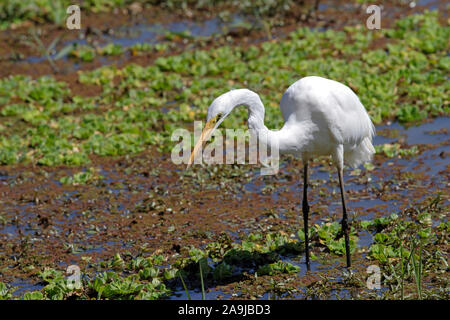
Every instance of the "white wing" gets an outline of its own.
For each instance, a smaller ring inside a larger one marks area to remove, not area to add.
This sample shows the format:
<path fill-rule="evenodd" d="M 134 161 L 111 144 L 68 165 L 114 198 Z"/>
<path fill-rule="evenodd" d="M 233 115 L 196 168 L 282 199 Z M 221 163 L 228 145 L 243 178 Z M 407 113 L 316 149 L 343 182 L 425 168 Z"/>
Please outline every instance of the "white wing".
<path fill-rule="evenodd" d="M 372 139 L 375 133 L 375 129 L 364 107 L 355 93 L 348 87 L 338 82 L 320 77 L 313 76 L 300 79 L 288 88 L 281 101 L 281 110 L 285 121 L 291 123 L 295 122 L 310 121 L 315 124 L 320 131 L 327 130 L 334 142 L 345 145 L 352 146 L 357 146 L 366 138 Z"/>

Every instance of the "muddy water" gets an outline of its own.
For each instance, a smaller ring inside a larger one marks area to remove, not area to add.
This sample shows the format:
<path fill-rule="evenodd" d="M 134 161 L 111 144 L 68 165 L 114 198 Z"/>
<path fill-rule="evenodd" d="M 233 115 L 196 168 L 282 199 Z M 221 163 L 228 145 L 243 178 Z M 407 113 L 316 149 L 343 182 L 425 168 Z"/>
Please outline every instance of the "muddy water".
<path fill-rule="evenodd" d="M 237 14 L 232 16 L 229 22 L 222 22 L 220 19 L 216 18 L 209 19 L 203 22 L 195 22 L 187 20 L 176 21 L 165 24 L 138 24 L 134 26 L 117 29 L 112 36 L 105 36 L 105 40 L 109 43 L 113 43 L 128 47 L 138 43 L 157 43 L 160 36 L 167 32 L 179 33 L 188 32 L 188 35 L 195 37 L 208 37 L 224 33 L 224 31 L 243 23 L 248 23 L 244 18 Z"/>
<path fill-rule="evenodd" d="M 149 44 L 156 44 L 164 41 L 164 36 L 167 32 L 175 34 L 180 34 L 184 33 L 186 37 L 194 37 L 198 38 L 224 34 L 234 28 L 244 25 L 251 25 L 250 19 L 245 18 L 238 14 L 233 14 L 226 23 L 218 18 L 208 19 L 202 22 L 197 22 L 188 20 L 174 21 L 166 23 L 140 23 L 130 26 L 114 28 L 109 29 L 104 33 L 99 30 L 96 33 L 98 39 L 93 43 L 101 47 L 110 43 L 122 46 L 125 49 L 131 47 L 136 44 L 148 43 Z M 21 62 L 36 63 L 44 61 L 48 58 L 41 56 L 29 56 Z M 63 42 L 61 47 L 75 44 L 80 45 L 87 45 L 88 43 L 85 38 Z M 114 61 L 105 57 L 100 57 L 102 65 L 109 64 Z M 121 59 L 125 60 L 129 58 L 129 54 L 125 53 Z M 75 69 L 79 68 L 81 64 L 75 63 L 73 65 Z M 53 58 L 58 54 L 55 53 L 50 56 Z M 66 55 L 63 59 L 68 60 Z"/>
<path fill-rule="evenodd" d="M 421 125 L 404 128 L 398 123 L 391 124 L 377 127 L 378 134 L 374 140 L 374 145 L 402 143 L 406 147 L 423 145 L 429 148 L 417 156 L 409 159 L 399 158 L 388 159 L 375 168 L 370 177 L 370 181 L 354 178 L 359 175 L 359 171 L 346 170 L 345 177 L 346 189 L 356 191 L 376 189 L 377 185 L 397 174 L 411 172 L 422 173 L 428 178 L 420 185 L 430 191 L 440 188 L 448 187 L 448 177 L 438 173 L 447 169 L 450 163 L 448 157 L 450 153 L 450 147 L 444 142 L 449 142 L 448 129 L 450 129 L 450 118 L 442 117 Z M 315 185 L 325 186 L 329 192 L 335 193 L 339 190 L 336 183 L 330 185 L 329 180 L 337 182 L 337 173 L 326 165 L 320 165 L 312 168 L 310 175 L 310 184 Z M 349 205 L 354 208 L 367 209 L 376 205 L 384 205 L 391 210 L 399 210 L 398 202 L 394 200 L 388 200 L 368 198 L 350 198 Z M 259 193 L 267 186 L 256 176 L 254 180 L 247 184 L 245 188 L 248 192 Z M 289 190 L 300 195 L 302 191 L 302 186 L 300 182 L 291 186 Z M 341 203 L 333 203 L 328 207 L 329 211 L 335 211 Z M 275 201 L 282 199 L 278 192 L 274 192 L 271 198 Z M 398 191 L 405 196 L 411 191 L 408 187 Z M 281 164 L 281 173 L 290 174 L 285 165 Z M 360 218 L 365 220 L 373 218 L 373 214 Z M 392 132 L 396 137 L 390 137 Z"/>
<path fill-rule="evenodd" d="M 54 209 L 42 207 L 40 200 L 28 201 L 15 205 L 4 205 L 4 211 L 9 218 L 6 223 L 0 224 L 0 236 L 2 240 L 14 242 L 20 239 L 29 238 L 33 244 L 42 247 L 44 234 L 57 244 L 69 230 L 76 230 L 77 234 L 70 260 L 56 262 L 63 270 L 67 264 L 78 262 L 74 258 L 84 255 L 99 255 L 131 249 L 135 241 L 132 235 L 119 235 L 104 238 L 98 236 L 98 232 L 110 232 L 106 225 L 97 225 L 97 230 L 91 230 L 100 215 L 106 215 L 106 219 L 115 219 L 119 221 L 135 216 L 134 202 L 132 206 L 128 203 L 136 193 L 144 193 L 156 186 L 163 190 L 161 183 L 143 176 L 123 175 L 110 167 L 99 165 L 99 173 L 103 176 L 102 183 L 94 188 L 95 192 L 90 195 L 83 186 L 75 186 L 56 195 Z M 396 123 L 376 127 L 378 134 L 374 141 L 375 145 L 400 143 L 405 149 L 416 145 L 419 149 L 419 154 L 406 159 L 397 157 L 391 158 L 376 156 L 373 170 L 346 170 L 345 175 L 348 205 L 351 220 L 366 220 L 395 213 L 399 214 L 406 208 L 415 202 L 419 202 L 437 190 L 448 190 L 449 184 L 450 149 L 448 132 L 450 118 L 442 117 L 421 125 L 405 128 Z M 268 178 L 262 178 L 256 169 L 241 192 L 233 195 L 237 198 L 247 197 L 273 206 L 279 222 L 288 221 L 292 215 L 292 209 L 299 215 L 302 186 L 301 181 L 290 181 L 285 178 L 290 175 L 299 176 L 299 168 L 282 161 L 279 175 Z M 313 162 L 311 167 L 309 197 L 312 211 L 310 224 L 320 224 L 341 219 L 341 207 L 336 173 L 326 160 Z M 15 293 L 37 289 L 42 286 L 23 277 L 11 282 L 21 290 Z M 320 259 L 312 263 L 312 274 L 321 274 L 336 267 L 340 260 L 336 256 L 336 262 L 331 264 L 322 264 Z M 227 232 L 235 239 L 242 237 L 234 232 L 246 233 L 255 231 L 251 225 L 243 225 L 235 221 L 236 228 L 230 228 Z M 56 176 L 58 171 L 47 173 L 47 182 L 41 185 L 39 189 L 62 187 Z M 372 242 L 372 234 L 367 231 L 360 231 L 358 247 L 368 247 Z M 17 175 L 9 174 L 0 176 L 0 184 L 6 186 L 25 182 L 20 182 Z M 305 274 L 304 256 L 282 258 L 301 268 L 300 277 Z M 206 295 L 210 300 L 218 296 L 225 298 L 230 297 L 228 293 L 213 289 Z M 50 220 L 50 227 L 43 230 L 42 220 L 36 218 L 37 214 L 44 217 L 48 216 Z M 184 291 L 180 287 L 171 298 L 176 299 L 186 298 Z M 157 234 L 151 233 L 144 241 L 160 241 Z M 52 219 L 52 210 L 63 210 L 64 213 Z M 191 290 L 191 297 L 200 299 L 200 291 Z M 275 182 L 273 192 L 266 193 L 265 189 Z M 86 209 L 81 203 L 92 203 L 92 209 Z M 298 203 L 294 208 L 287 208 L 286 203 Z M 222 230 L 228 230 L 223 221 Z M 112 199 L 116 205 L 108 204 Z M 224 220 L 229 215 L 223 214 Z M 213 209 L 209 214 L 215 214 Z"/>
<path fill-rule="evenodd" d="M 201 21 L 182 20 L 165 23 L 151 23 L 141 22 L 130 26 L 113 28 L 101 31 L 95 30 L 96 39 L 93 44 L 100 47 L 109 43 L 121 45 L 125 49 L 139 43 L 145 43 L 154 44 L 164 42 L 164 33 L 187 33 L 188 36 L 199 38 L 227 34 L 229 31 L 242 26 L 249 27 L 261 27 L 261 25 L 256 19 L 236 13 L 231 15 L 225 22 L 217 17 Z M 445 11 L 443 1 L 435 0 L 425 0 L 411 1 L 407 0 L 399 4 L 390 5 L 384 14 L 390 16 L 395 13 L 403 11 L 408 8 L 419 7 L 423 9 Z M 318 10 L 320 14 L 335 14 L 335 12 L 343 11 L 349 13 L 359 14 L 362 9 L 360 4 L 356 3 L 337 3 L 334 1 L 324 1 L 319 4 Z M 37 63 L 45 61 L 47 58 L 43 56 L 29 56 L 22 60 L 22 62 L 31 63 Z M 85 45 L 89 43 L 83 38 L 74 40 L 66 41 L 61 44 L 61 48 L 72 44 Z M 104 57 L 97 57 L 102 65 L 107 65 L 117 61 L 112 58 Z M 129 59 L 129 53 L 127 52 L 120 57 L 119 63 Z M 72 64 L 73 69 L 78 70 L 82 65 L 74 61 Z M 50 57 L 54 58 L 57 53 L 53 53 Z M 67 62 L 68 58 L 66 56 L 62 58 Z M 317 30 L 327 30 L 322 27 Z M 267 40 L 265 38 L 254 41 Z"/>

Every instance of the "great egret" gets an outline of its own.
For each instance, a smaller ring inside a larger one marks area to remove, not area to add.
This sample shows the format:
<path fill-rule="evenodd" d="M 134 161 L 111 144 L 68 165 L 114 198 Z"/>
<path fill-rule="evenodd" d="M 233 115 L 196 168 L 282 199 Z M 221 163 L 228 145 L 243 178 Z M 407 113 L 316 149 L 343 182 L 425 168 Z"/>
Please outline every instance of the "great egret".
<path fill-rule="evenodd" d="M 281 100 L 280 107 L 285 123 L 280 130 L 269 130 L 264 124 L 265 109 L 258 94 L 247 89 L 232 90 L 216 98 L 209 107 L 207 115 L 207 122 L 200 138 L 195 146 L 188 163 L 188 168 L 193 162 L 194 158 L 210 135 L 230 113 L 237 106 L 243 105 L 247 107 L 249 112 L 248 125 L 250 131 L 267 136 L 268 144 L 277 143 L 280 154 L 285 153 L 294 154 L 302 159 L 304 167 L 303 174 L 304 182 L 302 208 L 304 223 L 306 265 L 309 270 L 309 252 L 308 221 L 309 207 L 307 198 L 308 176 L 308 161 L 315 156 L 331 155 L 338 172 L 343 212 L 342 227 L 345 239 L 347 267 L 351 267 L 348 222 L 343 177 L 344 163 L 354 167 L 371 160 L 375 151 L 371 141 L 375 133 L 375 129 L 364 107 L 355 93 L 347 86 L 336 81 L 316 76 L 309 76 L 301 79 L 292 84 L 286 91 Z"/>

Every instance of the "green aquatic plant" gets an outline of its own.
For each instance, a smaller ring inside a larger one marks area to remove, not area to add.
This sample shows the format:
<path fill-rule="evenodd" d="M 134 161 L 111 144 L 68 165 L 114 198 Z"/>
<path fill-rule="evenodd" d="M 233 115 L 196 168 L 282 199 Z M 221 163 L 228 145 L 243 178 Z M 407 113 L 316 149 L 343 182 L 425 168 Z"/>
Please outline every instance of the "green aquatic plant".
<path fill-rule="evenodd" d="M 121 45 L 119 44 L 110 43 L 105 46 L 99 49 L 99 50 L 102 55 L 111 56 L 119 55 L 123 53 L 123 49 Z"/>
<path fill-rule="evenodd" d="M 26 292 L 23 296 L 23 300 L 43 300 L 44 298 L 44 296 L 42 292 L 38 291 L 33 291 L 31 292 Z"/>
<path fill-rule="evenodd" d="M 273 275 L 276 273 L 296 274 L 296 273 L 300 272 L 300 267 L 293 265 L 289 262 L 277 261 L 277 262 L 265 265 L 258 268 L 257 272 L 258 276 L 269 275 Z"/>
<path fill-rule="evenodd" d="M 375 229 L 378 233 L 382 230 L 387 226 L 393 221 L 396 221 L 399 217 L 397 214 L 393 213 L 392 214 L 386 217 L 381 217 L 370 220 L 361 221 L 360 223 L 362 228 L 368 230 Z"/>
<path fill-rule="evenodd" d="M 31 20 L 38 23 L 47 22 L 53 23 L 59 26 L 63 25 L 67 16 L 66 9 L 69 6 L 74 3 L 68 0 L 5 0 L 0 3 L 0 30 L 9 28 L 13 24 L 19 24 L 25 21 L 29 21 Z M 78 3 L 83 11 L 83 9 L 95 12 L 110 11 L 117 6 L 122 7 L 133 2 L 130 0 L 116 0 L 112 1 L 106 0 L 91 0 Z"/>
<path fill-rule="evenodd" d="M 345 255 L 345 239 L 342 237 L 340 224 L 337 222 L 329 222 L 321 225 L 315 225 L 308 230 L 309 238 L 310 239 L 318 238 L 320 244 L 325 246 L 331 253 L 339 255 Z M 358 239 L 355 228 L 351 228 L 350 233 L 350 252 L 353 253 L 356 248 L 356 244 L 358 241 Z M 300 241 L 304 241 L 305 238 L 303 230 L 299 230 L 297 234 L 300 240 Z"/>
<path fill-rule="evenodd" d="M 138 281 L 136 276 L 121 277 L 117 274 L 112 272 L 106 272 L 96 277 L 90 285 L 90 287 L 97 295 L 97 299 L 103 298 L 114 299 L 142 299 L 151 300 L 161 298 L 168 294 L 170 292 L 158 278 L 154 278 L 152 282 L 142 283 Z"/>
<path fill-rule="evenodd" d="M 400 122 L 405 123 L 411 122 L 415 122 L 426 119 L 427 118 L 427 114 L 426 110 L 420 110 L 420 108 L 416 105 L 403 105 L 399 110 L 397 114 L 397 116 Z"/>
<path fill-rule="evenodd" d="M 77 185 L 90 183 L 96 181 L 100 180 L 103 178 L 100 174 L 99 176 L 95 168 L 89 168 L 88 170 L 76 173 L 72 176 L 66 176 L 59 179 L 59 181 L 63 184 Z"/>
<path fill-rule="evenodd" d="M 0 283 L 0 300 L 8 300 L 12 298 L 12 292 L 5 283 L 1 282 Z"/>
<path fill-rule="evenodd" d="M 46 268 L 38 274 L 46 284 L 41 292 L 42 296 L 35 292 L 27 298 L 35 297 L 39 297 L 51 300 L 60 300 L 64 299 L 80 290 L 76 288 L 68 282 L 65 276 L 61 271 L 50 268 Z"/>
<path fill-rule="evenodd" d="M 232 276 L 234 267 L 233 266 L 228 264 L 224 261 L 223 261 L 216 266 L 213 271 L 213 276 L 214 280 L 219 281 L 228 278 Z"/>
<path fill-rule="evenodd" d="M 93 61 L 96 56 L 96 49 L 88 45 L 74 45 L 73 50 L 69 52 L 68 56 L 74 58 L 78 59 L 84 62 L 89 62 Z"/>
<path fill-rule="evenodd" d="M 376 144 L 375 149 L 377 153 L 382 153 L 388 157 L 390 158 L 399 157 L 407 158 L 413 156 L 417 155 L 419 152 L 419 150 L 417 146 L 413 146 L 409 148 L 402 148 L 402 147 L 399 143 L 395 143 L 393 144 L 389 144 L 377 145 Z"/>
<path fill-rule="evenodd" d="M 376 35 L 362 28 L 348 26 L 343 30 L 322 32 L 313 29 L 299 28 L 283 38 L 243 47 L 226 45 L 216 48 L 187 50 L 177 54 L 158 57 L 153 63 L 145 67 L 131 64 L 122 68 L 112 65 L 78 73 L 78 81 L 88 87 L 98 87 L 100 92 L 92 97 L 73 96 L 66 83 L 47 76 L 33 80 L 27 76 L 13 76 L 0 79 L 0 128 L 2 135 L 0 146 L 0 164 L 10 164 L 28 161 L 42 165 L 81 165 L 89 162 L 89 155 L 114 156 L 137 153 L 153 145 L 159 152 L 169 152 L 174 145 L 170 138 L 172 131 L 205 116 L 207 107 L 213 98 L 232 88 L 247 87 L 259 92 L 265 105 L 268 127 L 281 127 L 282 118 L 277 102 L 282 98 L 280 88 L 285 88 L 300 77 L 313 74 L 341 81 L 354 89 L 376 123 L 395 118 L 406 123 L 415 122 L 425 118 L 449 114 L 450 108 L 445 99 L 450 88 L 446 76 L 448 72 L 448 43 L 441 40 L 449 37 L 449 27 L 440 24 L 437 13 L 426 12 L 415 17 L 402 19 L 399 24 Z M 406 148 L 395 145 L 377 147 L 380 152 L 394 156 L 407 157 L 416 155 L 418 151 L 415 146 Z M 244 107 L 226 119 L 224 125 L 228 128 L 246 128 L 242 120 L 246 111 Z M 386 39 L 384 47 L 373 50 L 368 49 L 372 42 L 382 37 Z M 101 53 L 94 48 L 77 48 L 85 52 L 88 60 Z M 119 47 L 109 43 L 105 48 L 105 54 L 119 53 Z M 431 38 L 433 52 L 420 49 Z M 161 51 L 169 51 L 170 44 L 162 43 Z M 415 22 L 413 29 L 405 29 L 405 25 L 410 25 Z M 434 34 L 427 32 L 428 27 Z"/>
<path fill-rule="evenodd" d="M 195 281 L 201 290 L 202 296 L 206 298 L 206 282 L 210 286 L 232 282 L 243 277 L 249 279 L 248 272 L 254 272 L 255 281 L 275 281 L 272 277 L 284 275 L 292 278 L 300 271 L 300 267 L 284 260 L 284 254 L 297 256 L 301 251 L 296 251 L 297 245 L 301 248 L 302 243 L 291 235 L 281 232 L 251 233 L 237 241 L 233 241 L 225 234 L 220 235 L 216 240 L 201 248 L 192 246 L 181 248 L 176 255 L 166 255 L 157 251 L 148 255 L 140 254 L 134 257 L 125 252 L 117 253 L 108 260 L 95 264 L 91 261 L 93 269 L 82 276 L 81 286 L 77 289 L 70 286 L 64 273 L 54 269 L 45 269 L 38 273 L 44 285 L 43 289 L 16 296 L 20 299 L 163 299 L 174 294 L 173 290 L 179 278 L 188 298 L 192 298 L 185 281 Z M 445 274 L 448 267 L 446 263 L 445 252 L 430 249 L 436 242 L 445 243 L 450 229 L 450 223 L 443 222 L 430 230 L 430 219 L 434 219 L 439 212 L 441 200 L 434 198 L 416 211 L 409 209 L 405 212 L 413 212 L 413 221 L 405 220 L 403 216 L 394 214 L 373 220 L 361 227 L 375 233 L 373 242 L 366 256 L 381 267 L 383 285 L 390 290 L 383 291 L 387 298 L 419 298 L 442 297 L 443 293 L 436 293 L 426 285 L 430 272 Z M 316 225 L 312 229 L 312 239 L 318 239 L 322 246 L 339 237 L 339 224 L 325 223 L 320 226 Z M 0 285 L 0 297 L 12 298 L 12 288 Z M 291 286 L 278 283 L 276 292 L 284 293 L 291 292 Z M 323 281 L 324 290 L 330 290 L 335 286 Z M 342 254 L 343 250 L 334 252 L 330 250 L 331 254 Z M 291 251 L 289 245 L 295 245 Z M 360 227 L 355 223 L 355 229 Z"/>
<path fill-rule="evenodd" d="M 449 230 L 444 222 L 434 227 L 433 220 L 440 219 L 442 199 L 439 195 L 429 199 L 421 207 L 411 206 L 401 214 L 410 216 L 412 220 L 406 220 L 399 215 L 393 215 L 368 226 L 368 230 L 375 230 L 374 241 L 369 248 L 368 257 L 380 266 L 384 280 L 384 285 L 390 289 L 386 293 L 388 298 L 403 299 L 414 297 L 418 299 L 434 298 L 445 296 L 444 290 L 435 290 L 436 282 L 440 283 L 437 287 L 444 285 L 445 281 L 439 275 L 445 273 L 448 266 L 440 245 L 444 245 Z M 433 286 L 424 286 L 425 282 L 429 283 L 434 282 Z M 382 226 L 377 228 L 376 224 Z"/>

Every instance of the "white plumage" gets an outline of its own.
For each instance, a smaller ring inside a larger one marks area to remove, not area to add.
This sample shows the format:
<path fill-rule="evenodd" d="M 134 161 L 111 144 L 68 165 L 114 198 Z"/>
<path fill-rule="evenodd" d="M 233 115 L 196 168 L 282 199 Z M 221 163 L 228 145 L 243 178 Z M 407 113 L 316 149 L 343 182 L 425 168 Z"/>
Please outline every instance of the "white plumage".
<path fill-rule="evenodd" d="M 344 162 L 353 167 L 365 162 L 370 161 L 375 151 L 372 145 L 372 138 L 375 133 L 375 129 L 364 107 L 355 93 L 348 87 L 336 81 L 318 77 L 313 76 L 300 79 L 289 87 L 283 95 L 280 106 L 286 125 L 291 130 L 296 130 L 300 136 L 303 130 L 308 133 L 306 138 L 300 138 L 304 143 L 299 152 L 305 161 L 316 155 L 332 155 L 336 165 L 342 165 L 339 161 L 343 158 Z M 341 158 L 340 149 L 341 144 L 345 155 Z M 296 142 L 289 140 L 292 146 Z M 283 146 L 279 149 L 283 153 Z"/>
<path fill-rule="evenodd" d="M 254 92 L 247 89 L 232 90 L 216 98 L 210 106 L 207 115 L 207 123 L 200 140 L 194 148 L 188 166 L 192 163 L 195 156 L 204 142 L 236 106 L 243 105 L 247 106 L 249 112 L 248 127 L 259 136 L 267 136 L 269 145 L 274 143 L 278 145 L 279 153 L 290 153 L 300 157 L 304 163 L 304 177 L 303 212 L 305 227 L 306 262 L 309 268 L 308 229 L 308 220 L 309 206 L 307 200 L 307 177 L 308 161 L 316 156 L 331 155 L 334 163 L 338 170 L 343 208 L 343 217 L 342 224 L 346 242 L 347 266 L 350 267 L 350 251 L 344 188 L 343 183 L 343 171 L 344 163 L 354 167 L 371 160 L 375 151 L 371 141 L 375 133 L 375 129 L 364 107 L 357 96 L 350 88 L 339 82 L 315 76 L 310 76 L 298 80 L 287 89 L 281 100 L 280 107 L 285 123 L 280 130 L 269 130 L 264 124 L 264 117 L 265 109 L 258 95 Z"/>

